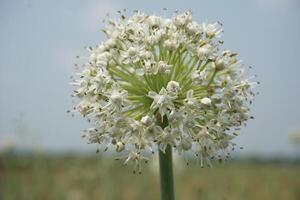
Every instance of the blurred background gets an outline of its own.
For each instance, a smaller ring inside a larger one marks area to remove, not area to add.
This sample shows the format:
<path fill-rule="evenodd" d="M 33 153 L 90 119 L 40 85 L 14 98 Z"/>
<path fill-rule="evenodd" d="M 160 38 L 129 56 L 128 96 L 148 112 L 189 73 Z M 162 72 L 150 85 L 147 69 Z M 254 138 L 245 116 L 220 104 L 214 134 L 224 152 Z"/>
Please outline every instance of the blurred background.
<path fill-rule="evenodd" d="M 221 21 L 224 26 L 224 47 L 239 52 L 239 58 L 252 67 L 252 72 L 262 84 L 256 89 L 260 92 L 252 107 L 252 114 L 256 118 L 249 122 L 234 142 L 245 148 L 234 153 L 230 162 L 219 164 L 215 163 L 213 168 L 201 168 L 194 163 L 187 167 L 180 158 L 176 158 L 175 167 L 176 194 L 178 199 L 275 199 L 295 200 L 300 199 L 300 125 L 300 68 L 299 64 L 300 28 L 300 2 L 296 0 L 254 0 L 242 1 L 234 0 L 222 1 L 212 0 L 208 1 L 184 0 L 149 1 L 93 0 L 89 1 L 71 0 L 52 1 L 24 0 L 0 0 L 0 200 L 17 199 L 69 199 L 73 200 L 90 199 L 112 200 L 123 199 L 159 199 L 159 186 L 156 159 L 143 169 L 143 175 L 133 175 L 131 166 L 125 167 L 108 155 L 94 153 L 98 146 L 88 145 L 80 136 L 83 129 L 90 126 L 81 116 L 73 118 L 65 112 L 72 107 L 71 97 L 72 87 L 68 84 L 76 62 L 76 55 L 86 55 L 85 47 L 95 45 L 105 39 L 100 30 L 103 26 L 102 21 L 108 13 L 114 14 L 119 10 L 126 8 L 129 16 L 136 9 L 152 14 L 163 15 L 163 7 L 168 9 L 169 17 L 177 8 L 180 12 L 191 8 L 195 20 L 210 22 Z"/>

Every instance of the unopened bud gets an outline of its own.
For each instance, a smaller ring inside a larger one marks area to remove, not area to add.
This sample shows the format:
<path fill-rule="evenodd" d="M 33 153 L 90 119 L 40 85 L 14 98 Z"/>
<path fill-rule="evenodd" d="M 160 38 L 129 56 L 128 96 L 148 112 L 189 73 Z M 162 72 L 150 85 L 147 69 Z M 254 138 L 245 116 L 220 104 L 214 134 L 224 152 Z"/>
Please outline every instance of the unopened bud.
<path fill-rule="evenodd" d="M 207 97 L 205 97 L 201 99 L 200 102 L 204 105 L 208 106 L 211 105 L 211 99 Z"/>
<path fill-rule="evenodd" d="M 222 58 L 218 58 L 215 62 L 216 71 L 217 70 L 223 70 L 225 67 L 225 63 L 223 59 Z"/>
<path fill-rule="evenodd" d="M 121 142 L 117 142 L 116 145 L 116 151 L 119 152 L 123 151 L 125 148 L 125 144 Z"/>

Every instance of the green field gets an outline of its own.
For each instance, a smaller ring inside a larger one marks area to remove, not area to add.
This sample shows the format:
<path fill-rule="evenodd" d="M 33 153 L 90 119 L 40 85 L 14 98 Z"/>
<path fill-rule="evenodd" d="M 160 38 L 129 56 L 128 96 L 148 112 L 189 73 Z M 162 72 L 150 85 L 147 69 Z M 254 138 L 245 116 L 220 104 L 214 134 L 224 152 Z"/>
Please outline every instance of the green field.
<path fill-rule="evenodd" d="M 0 200 L 7 200 L 95 200 L 154 200 L 159 199 L 159 188 L 158 175 L 151 162 L 145 167 L 141 175 L 136 175 L 132 173 L 132 166 L 123 166 L 120 161 L 115 161 L 108 158 L 80 156 L 18 156 L 0 155 Z M 175 183 L 177 200 L 260 200 L 300 200 L 300 164 L 289 164 L 269 162 L 259 163 L 247 161 L 240 162 L 233 161 L 223 164 L 214 164 L 214 168 L 201 168 L 197 165 L 181 166 L 175 166 Z"/>

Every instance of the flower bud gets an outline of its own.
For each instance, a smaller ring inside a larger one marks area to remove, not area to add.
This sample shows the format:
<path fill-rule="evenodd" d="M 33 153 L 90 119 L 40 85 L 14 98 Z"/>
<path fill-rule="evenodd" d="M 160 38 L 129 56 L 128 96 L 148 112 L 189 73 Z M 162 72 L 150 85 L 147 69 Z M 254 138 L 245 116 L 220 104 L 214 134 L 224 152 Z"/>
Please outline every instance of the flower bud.
<path fill-rule="evenodd" d="M 200 100 L 200 101 L 203 105 L 210 106 L 211 104 L 211 99 L 207 97 L 205 97 Z"/>
<path fill-rule="evenodd" d="M 143 118 L 142 116 L 141 123 L 146 126 L 150 126 L 152 122 L 152 119 L 148 116 L 144 116 Z"/>
<path fill-rule="evenodd" d="M 123 151 L 125 148 L 125 144 L 121 142 L 117 142 L 116 145 L 116 151 L 119 152 Z"/>
<path fill-rule="evenodd" d="M 111 38 L 110 39 L 109 38 L 105 44 L 106 49 L 107 48 L 111 48 L 115 46 L 116 44 L 116 40 Z"/>
<path fill-rule="evenodd" d="M 225 67 L 225 63 L 223 58 L 218 58 L 217 60 L 216 58 L 215 65 L 216 68 L 214 69 L 219 70 L 223 70 Z"/>
<path fill-rule="evenodd" d="M 169 83 L 168 81 L 167 87 L 167 91 L 171 94 L 176 96 L 180 90 L 180 87 L 178 82 L 174 81 L 170 81 Z"/>
<path fill-rule="evenodd" d="M 207 44 L 199 48 L 197 52 L 200 59 L 207 58 L 212 52 L 211 47 L 212 49 L 211 45 Z"/>

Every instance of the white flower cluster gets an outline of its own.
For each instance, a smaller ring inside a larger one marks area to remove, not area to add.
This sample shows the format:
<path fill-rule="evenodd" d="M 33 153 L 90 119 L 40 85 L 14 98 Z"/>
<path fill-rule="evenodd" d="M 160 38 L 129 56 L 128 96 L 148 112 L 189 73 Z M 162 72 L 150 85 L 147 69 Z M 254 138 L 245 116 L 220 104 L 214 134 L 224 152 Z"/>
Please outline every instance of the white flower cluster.
<path fill-rule="evenodd" d="M 236 53 L 226 50 L 220 53 L 219 46 L 224 42 L 219 38 L 222 31 L 220 23 L 208 24 L 204 23 L 200 24 L 192 20 L 192 13 L 188 11 L 181 14 L 176 14 L 171 19 L 148 15 L 137 11 L 128 20 L 123 15 L 118 19 L 114 20 L 110 19 L 106 27 L 103 31 L 107 36 L 107 40 L 94 48 L 90 48 L 89 60 L 84 66 L 74 83 L 76 87 L 75 94 L 79 99 L 79 103 L 74 107 L 95 126 L 85 133 L 90 143 L 97 143 L 115 147 L 116 152 L 123 152 L 125 162 L 133 161 L 139 170 L 141 162 L 147 160 L 147 150 L 153 152 L 157 145 L 163 152 L 168 144 L 180 153 L 189 151 L 195 154 L 203 166 L 203 160 L 216 159 L 222 159 L 227 156 L 227 149 L 233 149 L 235 145 L 232 141 L 237 130 L 250 118 L 248 115 L 249 107 L 254 95 L 251 89 L 255 84 L 244 78 L 244 66 L 236 58 Z"/>

